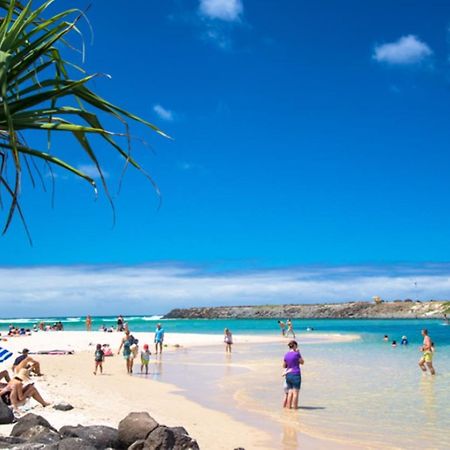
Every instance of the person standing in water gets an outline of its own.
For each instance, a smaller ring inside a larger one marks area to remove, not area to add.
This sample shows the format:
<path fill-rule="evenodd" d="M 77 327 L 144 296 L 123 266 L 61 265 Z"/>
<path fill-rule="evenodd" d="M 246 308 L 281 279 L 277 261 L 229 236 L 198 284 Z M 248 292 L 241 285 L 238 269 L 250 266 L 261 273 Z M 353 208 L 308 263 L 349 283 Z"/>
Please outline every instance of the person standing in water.
<path fill-rule="evenodd" d="M 90 315 L 87 315 L 86 320 L 86 329 L 87 331 L 91 331 L 92 325 L 92 319 Z"/>
<path fill-rule="evenodd" d="M 154 340 L 155 346 L 155 354 L 158 354 L 158 347 L 159 349 L 159 353 L 162 354 L 163 343 L 164 339 L 164 330 L 161 325 L 161 324 L 158 323 L 155 332 Z"/>
<path fill-rule="evenodd" d="M 280 320 L 278 320 L 279 328 L 280 326 L 282 336 L 285 337 L 286 335 L 286 326 L 284 322 Z"/>
<path fill-rule="evenodd" d="M 433 355 L 433 344 L 428 334 L 428 329 L 423 329 L 421 333 L 424 338 L 423 341 L 423 345 L 421 349 L 423 355 L 419 361 L 419 366 L 423 372 L 427 372 L 427 367 L 431 374 L 431 375 L 435 375 L 435 370 L 432 363 Z"/>
<path fill-rule="evenodd" d="M 301 387 L 301 374 L 300 365 L 304 365 L 304 361 L 298 349 L 298 345 L 295 340 L 291 340 L 288 345 L 289 351 L 285 354 L 284 359 L 283 366 L 285 369 L 287 390 L 288 388 L 287 398 L 284 404 L 286 408 L 293 409 L 298 409 L 299 392 Z"/>
<path fill-rule="evenodd" d="M 291 320 L 289 318 L 287 321 L 287 331 L 285 335 L 287 337 L 289 337 L 291 335 L 294 340 L 296 337 L 295 333 L 293 329 L 293 325 Z"/>
<path fill-rule="evenodd" d="M 224 341 L 225 345 L 226 353 L 231 353 L 232 349 L 233 340 L 231 331 L 227 328 L 225 328 L 224 333 Z"/>

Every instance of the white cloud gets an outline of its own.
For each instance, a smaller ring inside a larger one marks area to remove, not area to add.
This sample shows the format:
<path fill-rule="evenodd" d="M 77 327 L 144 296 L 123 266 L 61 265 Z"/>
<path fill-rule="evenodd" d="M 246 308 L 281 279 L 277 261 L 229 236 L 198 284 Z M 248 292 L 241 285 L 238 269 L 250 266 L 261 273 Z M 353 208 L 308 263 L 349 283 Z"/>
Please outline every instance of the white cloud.
<path fill-rule="evenodd" d="M 239 21 L 243 12 L 243 5 L 241 0 L 200 0 L 199 10 L 200 14 L 210 19 L 217 19 L 229 22 Z"/>
<path fill-rule="evenodd" d="M 78 166 L 77 169 L 82 172 L 86 175 L 94 179 L 99 179 L 101 178 L 97 168 L 94 164 L 84 164 Z M 102 168 L 102 173 L 105 179 L 109 177 L 109 173 Z"/>
<path fill-rule="evenodd" d="M 304 267 L 287 269 L 213 273 L 197 268 L 172 264 L 143 266 L 100 266 L 6 267 L 0 268 L 0 299 L 3 317 L 59 315 L 108 314 L 155 314 L 164 313 L 174 307 L 201 305 L 263 304 L 335 302 L 354 300 L 370 300 L 376 294 L 387 300 L 399 298 L 447 299 L 450 291 L 450 264 L 376 267 L 378 266 Z"/>
<path fill-rule="evenodd" d="M 173 121 L 174 119 L 174 113 L 171 111 L 165 108 L 159 104 L 155 104 L 153 108 L 154 112 L 162 119 L 168 121 Z"/>
<path fill-rule="evenodd" d="M 376 46 L 374 50 L 373 57 L 376 61 L 395 65 L 406 65 L 417 64 L 422 62 L 432 55 L 433 52 L 427 44 L 413 35 L 406 35 L 397 40 L 397 41 Z"/>

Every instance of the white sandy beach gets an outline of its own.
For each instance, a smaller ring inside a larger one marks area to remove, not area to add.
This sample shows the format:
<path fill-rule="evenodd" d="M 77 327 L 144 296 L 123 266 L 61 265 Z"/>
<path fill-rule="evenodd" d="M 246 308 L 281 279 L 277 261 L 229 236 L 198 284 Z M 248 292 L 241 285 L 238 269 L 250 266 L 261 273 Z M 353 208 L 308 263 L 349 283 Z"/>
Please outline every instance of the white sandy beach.
<path fill-rule="evenodd" d="M 114 426 L 131 411 L 148 411 L 157 421 L 171 426 L 182 425 L 197 439 L 201 448 L 212 449 L 233 449 L 237 447 L 243 447 L 247 449 L 271 449 L 271 435 L 256 426 L 252 427 L 220 411 L 200 405 L 184 397 L 176 386 L 150 379 L 131 377 L 125 373 L 125 364 L 120 354 L 106 359 L 103 375 L 94 376 L 92 372 L 94 345 L 98 343 L 109 343 L 116 354 L 123 334 L 116 333 L 65 331 L 63 332 L 35 332 L 32 336 L 11 338 L 1 344 L 12 351 L 19 352 L 23 348 L 28 348 L 33 352 L 55 350 L 74 350 L 76 354 L 63 356 L 47 355 L 35 355 L 42 365 L 43 378 L 36 378 L 36 385 L 42 392 L 46 400 L 56 403 L 63 401 L 71 403 L 74 407 L 73 411 L 63 412 L 41 407 L 31 400 L 32 411 L 45 417 L 56 427 L 69 424 L 102 424 Z M 167 347 L 164 351 L 179 352 L 182 359 L 183 348 L 199 346 L 216 346 L 222 351 L 222 335 L 182 334 L 168 334 L 166 339 Z M 279 341 L 281 337 L 275 336 L 235 335 L 236 343 L 257 344 Z M 316 334 L 303 338 L 312 343 L 317 342 L 355 339 L 350 336 Z M 331 448 L 324 442 L 306 436 L 302 438 L 302 448 Z M 153 334 L 148 333 L 133 333 L 142 343 L 151 343 Z M 12 426 L 4 425 L 0 427 L 0 434 L 8 434 Z M 10 368 L 13 358 L 3 364 L 3 368 Z M 200 379 L 198 389 L 202 389 Z"/>

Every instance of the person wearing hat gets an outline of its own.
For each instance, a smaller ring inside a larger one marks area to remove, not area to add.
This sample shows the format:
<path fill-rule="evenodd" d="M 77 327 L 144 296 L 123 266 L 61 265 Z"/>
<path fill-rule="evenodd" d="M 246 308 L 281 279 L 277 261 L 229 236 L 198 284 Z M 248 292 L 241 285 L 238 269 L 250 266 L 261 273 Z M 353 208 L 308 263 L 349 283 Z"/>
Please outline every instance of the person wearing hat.
<path fill-rule="evenodd" d="M 13 372 L 16 373 L 22 369 L 22 368 L 29 369 L 38 376 L 42 375 L 40 368 L 40 363 L 32 358 L 29 354 L 29 350 L 26 348 L 24 348 L 21 355 L 14 360 L 13 367 Z"/>
<path fill-rule="evenodd" d="M 23 405 L 28 398 L 33 398 L 44 407 L 45 407 L 51 404 L 45 401 L 33 383 L 30 383 L 29 370 L 22 367 L 8 383 L 7 386 L 0 390 L 0 396 L 5 403 L 5 404 L 13 406 L 13 410 L 17 410 L 19 406 Z"/>

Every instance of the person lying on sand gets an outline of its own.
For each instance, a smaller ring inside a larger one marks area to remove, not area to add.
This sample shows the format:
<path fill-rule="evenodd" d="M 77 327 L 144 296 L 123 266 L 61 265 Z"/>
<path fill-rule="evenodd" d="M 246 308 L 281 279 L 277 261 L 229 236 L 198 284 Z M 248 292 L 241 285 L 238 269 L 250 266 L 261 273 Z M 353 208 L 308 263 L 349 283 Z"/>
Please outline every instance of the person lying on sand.
<path fill-rule="evenodd" d="M 13 372 L 18 373 L 22 368 L 29 369 L 38 376 L 42 375 L 40 368 L 40 363 L 32 358 L 29 354 L 29 350 L 25 348 L 22 352 L 21 356 L 17 357 L 13 364 Z"/>
<path fill-rule="evenodd" d="M 25 403 L 28 398 L 33 398 L 44 407 L 45 407 L 51 404 L 45 401 L 33 383 L 30 383 L 29 371 L 23 368 L 12 378 L 4 388 L 0 390 L 0 396 L 5 403 L 5 404 L 13 406 L 13 410 L 17 412 L 18 408 Z"/>

